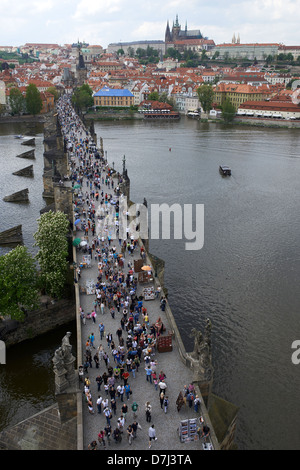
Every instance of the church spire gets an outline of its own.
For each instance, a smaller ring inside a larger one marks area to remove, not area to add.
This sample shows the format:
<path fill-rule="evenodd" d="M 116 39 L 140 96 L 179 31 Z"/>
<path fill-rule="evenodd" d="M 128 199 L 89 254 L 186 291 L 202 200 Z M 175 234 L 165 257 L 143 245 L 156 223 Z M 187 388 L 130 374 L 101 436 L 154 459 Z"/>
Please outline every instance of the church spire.
<path fill-rule="evenodd" d="M 169 21 L 168 19 L 167 24 L 165 35 L 165 42 L 171 42 L 171 34 L 169 25 Z"/>

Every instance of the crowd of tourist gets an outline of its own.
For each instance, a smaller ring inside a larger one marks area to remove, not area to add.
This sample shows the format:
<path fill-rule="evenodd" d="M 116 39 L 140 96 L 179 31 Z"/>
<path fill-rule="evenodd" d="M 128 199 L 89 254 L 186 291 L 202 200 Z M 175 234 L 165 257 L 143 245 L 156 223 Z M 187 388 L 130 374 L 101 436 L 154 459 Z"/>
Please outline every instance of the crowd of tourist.
<path fill-rule="evenodd" d="M 121 189 L 122 176 L 111 169 L 101 153 L 97 149 L 92 137 L 75 112 L 68 98 L 61 98 L 57 104 L 58 114 L 70 160 L 72 186 L 74 191 L 74 211 L 76 215 L 73 228 L 82 241 L 77 248 L 79 254 L 86 255 L 86 269 L 92 262 L 96 269 L 96 276 L 94 290 L 89 311 L 81 307 L 80 312 L 83 334 L 88 331 L 85 343 L 83 363 L 79 370 L 79 379 L 82 385 L 84 401 L 90 415 L 99 416 L 99 433 L 87 447 L 91 450 L 105 448 L 113 442 L 118 444 L 125 438 L 130 446 L 142 427 L 148 426 L 148 443 L 149 449 L 157 438 L 152 418 L 153 407 L 160 407 L 164 414 L 168 412 L 169 401 L 167 375 L 160 369 L 157 357 L 157 340 L 164 331 L 164 325 L 161 317 L 151 318 L 142 295 L 138 295 L 138 282 L 134 272 L 133 255 L 138 254 L 140 258 L 144 259 L 144 251 L 127 229 L 126 237 L 119 236 L 118 224 L 120 201 L 123 196 Z M 134 399 L 134 382 L 137 376 L 144 375 L 145 387 L 153 387 L 157 395 L 157 403 L 152 403 L 145 399 L 145 403 L 137 403 Z M 176 402 L 178 412 L 182 406 L 194 407 L 194 411 L 198 413 L 201 406 L 200 398 L 196 395 L 193 385 L 183 387 Z M 83 266 L 78 264 L 74 281 L 80 282 Z M 162 312 L 165 307 L 165 300 L 159 291 L 155 295 L 160 298 Z M 91 382 L 91 370 L 97 370 L 96 379 Z M 109 329 L 105 326 L 107 315 L 111 320 Z M 141 409 L 145 415 L 141 423 Z"/>

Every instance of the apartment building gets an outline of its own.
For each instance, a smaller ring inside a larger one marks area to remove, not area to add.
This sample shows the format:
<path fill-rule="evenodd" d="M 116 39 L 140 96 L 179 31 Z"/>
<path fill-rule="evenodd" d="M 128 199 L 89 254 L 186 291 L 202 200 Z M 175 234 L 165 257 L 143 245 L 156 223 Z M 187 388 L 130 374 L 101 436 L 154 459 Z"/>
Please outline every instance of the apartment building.
<path fill-rule="evenodd" d="M 134 104 L 134 96 L 129 90 L 125 89 L 113 89 L 106 86 L 94 94 L 94 106 L 115 107 L 129 107 Z"/>

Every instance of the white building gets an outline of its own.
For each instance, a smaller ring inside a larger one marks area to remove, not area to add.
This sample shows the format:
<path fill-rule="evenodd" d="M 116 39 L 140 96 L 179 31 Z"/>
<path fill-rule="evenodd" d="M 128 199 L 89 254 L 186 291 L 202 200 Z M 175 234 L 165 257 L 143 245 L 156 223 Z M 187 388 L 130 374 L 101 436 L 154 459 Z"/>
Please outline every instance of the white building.
<path fill-rule="evenodd" d="M 6 99 L 5 92 L 6 88 L 5 83 L 4 81 L 0 81 L 0 105 L 5 105 L 6 103 Z"/>

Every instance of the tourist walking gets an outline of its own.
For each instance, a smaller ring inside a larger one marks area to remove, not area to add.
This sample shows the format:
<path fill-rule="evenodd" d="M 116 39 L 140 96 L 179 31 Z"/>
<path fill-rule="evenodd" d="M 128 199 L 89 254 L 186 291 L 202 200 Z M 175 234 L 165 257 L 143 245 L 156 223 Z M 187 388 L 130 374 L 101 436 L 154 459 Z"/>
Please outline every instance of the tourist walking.
<path fill-rule="evenodd" d="M 145 408 L 146 420 L 147 422 L 151 422 L 151 415 L 152 407 L 149 401 L 147 403 L 146 401 Z"/>
<path fill-rule="evenodd" d="M 131 388 L 130 390 L 130 386 L 131 385 L 127 384 L 125 386 L 125 393 L 128 401 L 130 397 L 130 396 L 132 393 Z"/>
<path fill-rule="evenodd" d="M 164 397 L 163 406 L 164 412 L 167 413 L 169 402 L 168 397 L 166 396 Z"/>
<path fill-rule="evenodd" d="M 165 393 L 161 392 L 159 398 L 160 400 L 160 404 L 162 410 L 163 408 L 164 398 L 164 394 Z"/>
<path fill-rule="evenodd" d="M 102 402 L 103 400 L 101 396 L 99 395 L 97 399 L 97 403 L 96 401 L 97 406 L 98 414 L 101 414 L 102 410 L 102 406 L 101 408 Z"/>
<path fill-rule="evenodd" d="M 201 401 L 198 395 L 196 395 L 194 401 L 194 410 L 197 414 L 198 412 L 201 407 Z"/>
<path fill-rule="evenodd" d="M 126 418 L 128 411 L 128 407 L 126 403 L 124 403 L 121 408 L 121 411 L 124 418 L 125 421 L 126 419 Z"/>
<path fill-rule="evenodd" d="M 132 405 L 133 417 L 136 418 L 137 416 L 138 407 L 139 405 L 135 402 L 134 401 Z"/>
<path fill-rule="evenodd" d="M 159 393 L 161 394 L 161 393 L 165 394 L 167 387 L 167 386 L 164 380 L 161 380 L 158 385 L 159 389 Z"/>
<path fill-rule="evenodd" d="M 152 382 L 152 370 L 150 366 L 149 366 L 145 368 L 146 374 L 146 381 L 150 381 L 151 384 Z"/>
<path fill-rule="evenodd" d="M 142 429 L 142 428 L 139 423 L 136 420 L 132 423 L 133 435 L 134 440 L 137 436 L 137 431 L 138 429 Z"/>
<path fill-rule="evenodd" d="M 110 421 L 112 417 L 112 413 L 110 408 L 107 406 L 103 411 L 104 414 L 106 418 L 107 424 L 109 425 L 111 424 Z"/>
<path fill-rule="evenodd" d="M 103 323 L 101 323 L 99 324 L 100 340 L 102 340 L 104 335 L 105 327 Z"/>
<path fill-rule="evenodd" d="M 132 443 L 132 441 L 134 437 L 132 425 L 129 425 L 127 428 L 127 436 L 129 444 L 130 446 Z"/>
<path fill-rule="evenodd" d="M 184 398 L 182 391 L 181 390 L 177 398 L 176 402 L 177 408 L 178 413 L 182 407 L 185 403 Z"/>
<path fill-rule="evenodd" d="M 98 441 L 101 446 L 102 444 L 104 448 L 106 447 L 105 440 L 105 434 L 104 430 L 101 430 L 98 435 Z"/>
<path fill-rule="evenodd" d="M 157 440 L 155 426 L 154 428 L 154 424 L 151 425 L 153 426 L 150 426 L 148 430 L 149 442 L 149 448 L 151 448 L 152 444 L 151 445 L 152 441 L 156 441 Z"/>
<path fill-rule="evenodd" d="M 111 425 L 106 424 L 105 429 L 104 427 L 105 434 L 108 444 L 109 445 L 110 445 L 111 439 L 111 434 L 112 430 Z"/>
<path fill-rule="evenodd" d="M 119 419 L 118 417 L 118 428 L 121 433 L 123 432 L 125 424 L 125 419 L 122 413 Z"/>

